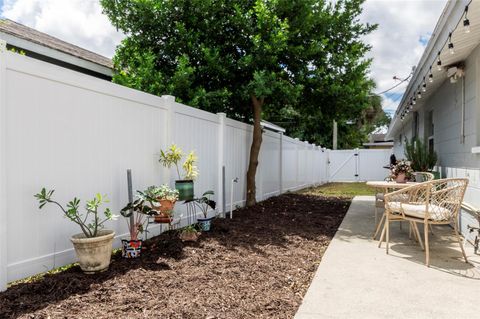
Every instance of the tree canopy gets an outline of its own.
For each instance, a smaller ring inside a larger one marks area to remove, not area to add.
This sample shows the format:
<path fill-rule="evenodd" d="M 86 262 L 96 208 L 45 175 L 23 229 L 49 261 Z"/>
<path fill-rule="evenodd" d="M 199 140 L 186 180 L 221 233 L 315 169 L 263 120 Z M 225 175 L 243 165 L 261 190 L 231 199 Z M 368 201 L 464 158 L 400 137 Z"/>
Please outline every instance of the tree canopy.
<path fill-rule="evenodd" d="M 225 112 L 228 116 L 242 121 L 255 123 L 249 170 L 256 168 L 261 140 L 260 119 L 264 118 L 285 127 L 289 135 L 327 146 L 331 145 L 331 132 L 333 119 L 340 123 L 339 143 L 345 146 L 355 146 L 364 140 L 357 127 L 368 121 L 367 110 L 372 107 L 371 91 L 374 85 L 368 77 L 368 71 L 371 61 L 364 56 L 370 48 L 361 39 L 377 27 L 359 21 L 363 0 L 339 0 L 334 2 L 323 0 L 101 0 L 104 11 L 115 26 L 127 35 L 119 46 L 113 59 L 115 67 L 114 82 L 157 95 L 174 95 L 180 102 L 212 112 Z M 342 125 L 349 120 L 358 124 L 351 126 Z"/>

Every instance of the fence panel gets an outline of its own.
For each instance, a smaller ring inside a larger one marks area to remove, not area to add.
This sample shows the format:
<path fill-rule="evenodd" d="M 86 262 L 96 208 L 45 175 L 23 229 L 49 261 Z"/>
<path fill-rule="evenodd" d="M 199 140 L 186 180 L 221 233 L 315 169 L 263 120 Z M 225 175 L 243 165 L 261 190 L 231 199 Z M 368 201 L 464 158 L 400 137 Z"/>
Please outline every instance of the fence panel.
<path fill-rule="evenodd" d="M 378 180 L 382 180 L 389 175 L 389 170 L 383 167 L 389 165 L 390 160 L 390 156 L 392 153 L 391 149 L 381 149 L 377 150 L 373 149 L 362 149 L 358 151 L 359 155 L 359 180 L 362 181 Z"/>
<path fill-rule="evenodd" d="M 343 181 L 358 181 L 383 180 L 388 174 L 388 170 L 382 167 L 389 164 L 389 158 L 391 154 L 391 149 L 378 150 L 360 149 L 356 149 L 354 150 L 331 150 L 327 151 L 328 163 L 328 180 L 336 182 Z"/>
<path fill-rule="evenodd" d="M 55 197 L 60 202 L 66 202 L 76 196 L 85 200 L 97 193 L 107 194 L 110 199 L 109 207 L 117 214 L 127 201 L 126 169 L 133 169 L 133 190 L 140 190 L 154 184 L 173 183 L 178 178 L 175 169 L 165 169 L 158 163 L 159 151 L 176 142 L 184 151 L 195 150 L 198 156 L 199 177 L 195 184 L 195 192 L 197 196 L 210 189 L 214 190 L 220 213 L 224 203 L 228 211 L 229 204 L 244 205 L 246 198 L 246 178 L 252 133 L 252 126 L 226 118 L 223 114 L 213 114 L 176 103 L 171 96 L 157 97 L 31 58 L 0 50 L 0 200 L 0 290 L 5 289 L 7 282 L 48 270 L 75 261 L 75 255 L 68 237 L 79 232 L 76 225 L 61 217 L 57 209 L 47 206 L 40 212 L 33 195 L 43 187 L 56 189 Z M 258 200 L 288 191 L 324 182 L 328 179 L 328 158 L 337 154 L 266 129 L 264 133 L 257 176 Z M 116 231 L 115 247 L 120 247 L 120 238 L 128 236 L 125 220 L 121 219 L 107 223 L 107 227 Z M 222 166 L 225 166 L 225 192 L 223 195 Z M 149 228 L 152 235 L 159 234 L 159 226 Z M 185 214 L 184 208 L 179 202 L 178 213 Z M 235 177 L 238 181 L 231 192 L 231 182 Z M 345 156 L 338 153 L 339 160 Z"/>

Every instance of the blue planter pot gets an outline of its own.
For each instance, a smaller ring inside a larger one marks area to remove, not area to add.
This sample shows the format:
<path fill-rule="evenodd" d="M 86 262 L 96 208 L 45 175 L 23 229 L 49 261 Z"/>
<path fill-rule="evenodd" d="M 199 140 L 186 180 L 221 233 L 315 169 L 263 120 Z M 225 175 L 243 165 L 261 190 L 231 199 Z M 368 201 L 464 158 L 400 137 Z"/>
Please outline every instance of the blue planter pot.
<path fill-rule="evenodd" d="M 197 221 L 201 230 L 202 231 L 206 232 L 210 231 L 211 227 L 211 222 L 213 219 L 213 217 L 209 218 L 198 218 Z"/>

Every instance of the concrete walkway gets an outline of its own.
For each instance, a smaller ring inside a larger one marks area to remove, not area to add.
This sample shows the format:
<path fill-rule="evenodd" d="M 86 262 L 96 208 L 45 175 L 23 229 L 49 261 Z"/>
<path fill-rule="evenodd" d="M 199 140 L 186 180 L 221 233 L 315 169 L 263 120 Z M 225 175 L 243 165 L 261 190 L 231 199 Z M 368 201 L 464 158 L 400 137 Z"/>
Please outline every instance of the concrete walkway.
<path fill-rule="evenodd" d="M 424 266 L 424 253 L 416 242 L 408 238 L 408 224 L 400 232 L 398 223 L 391 224 L 391 247 L 389 256 L 385 252 L 384 244 L 381 249 L 377 247 L 378 242 L 371 239 L 374 227 L 374 198 L 369 196 L 361 196 L 354 199 L 346 216 L 325 254 L 303 301 L 295 317 L 297 319 L 328 318 L 480 318 L 479 304 L 480 300 L 480 270 L 480 258 L 473 256 L 473 249 L 467 249 L 470 265 L 464 262 L 457 242 L 450 235 L 452 231 L 448 226 L 436 227 L 430 241 L 431 245 L 430 252 L 431 268 Z"/>

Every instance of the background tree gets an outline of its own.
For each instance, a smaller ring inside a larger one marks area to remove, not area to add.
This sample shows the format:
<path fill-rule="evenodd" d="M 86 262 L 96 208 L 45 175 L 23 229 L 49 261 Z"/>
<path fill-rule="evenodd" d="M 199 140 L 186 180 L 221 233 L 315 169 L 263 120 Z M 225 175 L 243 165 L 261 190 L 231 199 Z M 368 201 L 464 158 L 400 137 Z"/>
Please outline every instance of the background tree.
<path fill-rule="evenodd" d="M 335 118 L 339 120 L 359 115 L 367 108 L 372 82 L 366 77 L 370 61 L 363 58 L 369 47 L 361 41 L 361 37 L 372 31 L 376 27 L 360 23 L 358 18 L 363 0 L 341 0 L 332 5 L 329 1 L 315 0 L 100 0 L 105 12 L 115 26 L 127 35 L 117 49 L 114 59 L 115 71 L 114 82 L 157 95 L 168 94 L 174 95 L 180 102 L 212 112 L 225 112 L 230 117 L 247 122 L 253 122 L 254 129 L 247 175 L 247 205 L 255 204 L 255 179 L 262 137 L 260 122 L 262 117 L 285 122 L 288 131 L 302 137 L 309 137 L 318 142 L 326 140 L 326 123 Z"/>

